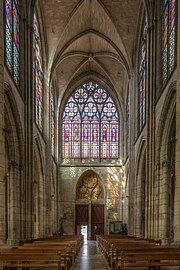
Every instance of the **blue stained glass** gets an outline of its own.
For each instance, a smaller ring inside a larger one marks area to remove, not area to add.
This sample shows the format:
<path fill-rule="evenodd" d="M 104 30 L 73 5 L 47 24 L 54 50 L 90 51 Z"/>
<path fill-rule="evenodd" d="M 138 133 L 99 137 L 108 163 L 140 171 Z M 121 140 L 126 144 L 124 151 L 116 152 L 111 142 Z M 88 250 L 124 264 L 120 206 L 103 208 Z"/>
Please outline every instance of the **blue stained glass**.
<path fill-rule="evenodd" d="M 112 99 L 104 88 L 100 87 L 95 83 L 90 81 L 75 90 L 74 92 L 67 102 L 62 115 L 63 126 L 62 143 L 62 154 L 63 158 L 111 158 L 118 158 L 118 146 L 119 142 L 118 127 L 118 115 L 116 107 Z"/>
<path fill-rule="evenodd" d="M 84 107 L 84 109 L 82 115 L 83 119 L 86 116 L 88 116 L 89 120 L 92 120 L 94 117 L 95 115 L 98 119 L 99 117 L 99 115 L 97 107 L 93 99 L 90 97 Z"/>
<path fill-rule="evenodd" d="M 110 137 L 111 135 L 110 140 L 111 140 L 110 147 L 110 157 L 112 158 L 116 158 L 118 155 L 118 135 L 117 137 L 118 133 L 118 126 L 117 122 L 111 122 L 110 125 L 111 134 Z"/>
<path fill-rule="evenodd" d="M 70 158 L 71 156 L 71 122 L 66 121 L 63 125 L 63 134 L 62 138 L 63 138 L 62 148 L 63 152 L 62 153 L 64 158 Z"/>
<path fill-rule="evenodd" d="M 91 125 L 90 123 L 87 118 L 87 121 L 83 121 L 82 124 L 82 158 L 87 158 L 91 156 L 90 152 L 91 146 L 91 138 L 90 140 L 91 133 L 90 135 Z"/>
<path fill-rule="evenodd" d="M 138 94 L 138 127 L 139 131 L 141 130 L 144 125 L 146 120 L 145 118 L 146 114 L 145 115 L 146 97 L 146 78 L 147 70 L 146 66 L 147 60 L 147 18 L 145 18 L 144 24 L 143 39 L 142 37 L 141 51 L 139 69 L 139 75 Z"/>
<path fill-rule="evenodd" d="M 41 45 L 39 37 L 38 26 L 36 15 L 34 13 L 34 42 L 33 46 L 34 50 L 34 73 L 35 71 L 34 80 L 34 85 L 35 105 L 35 119 L 36 123 L 40 129 L 41 130 L 42 130 L 43 118 L 43 75 L 42 66 L 41 49 Z"/>
<path fill-rule="evenodd" d="M 99 121 L 94 121 L 96 120 L 92 121 L 91 126 L 91 149 L 90 147 L 91 151 L 91 157 L 94 158 L 99 158 Z"/>
<path fill-rule="evenodd" d="M 105 102 L 107 98 L 107 91 L 106 93 L 105 89 L 103 89 L 99 88 L 95 90 L 94 93 L 94 99 L 96 103 L 100 103 L 100 104 Z"/>
<path fill-rule="evenodd" d="M 15 1 L 13 1 L 13 39 L 15 44 L 17 48 L 18 51 L 19 48 L 19 21 L 18 10 L 17 5 Z"/>
<path fill-rule="evenodd" d="M 176 54 L 175 55 L 176 33 L 176 20 L 177 22 L 176 15 L 176 8 L 177 8 L 176 4 L 176 0 L 165 0 L 167 1 L 163 1 L 162 16 L 161 14 L 162 20 L 162 83 L 164 86 L 174 68 L 175 64 L 175 60 Z"/>
<path fill-rule="evenodd" d="M 5 36 L 6 34 L 5 40 L 6 56 L 5 58 L 6 64 L 13 78 L 17 85 L 19 84 L 19 18 L 18 1 L 12 0 L 5 0 L 4 4 L 5 12 Z"/>
<path fill-rule="evenodd" d="M 83 88 L 79 89 L 77 89 L 74 94 L 74 99 L 75 97 L 76 102 L 81 104 L 87 101 L 88 95 L 87 90 Z"/>
<path fill-rule="evenodd" d="M 170 41 L 169 46 L 169 67 L 170 73 L 173 69 L 175 64 L 175 29 L 174 27 L 170 35 L 169 40 Z"/>
<path fill-rule="evenodd" d="M 16 45 L 14 44 L 13 48 L 14 46 L 14 54 L 13 52 L 14 60 L 14 79 L 17 85 L 18 83 L 19 85 L 19 55 Z"/>
<path fill-rule="evenodd" d="M 5 7 L 6 21 L 7 26 L 8 24 L 9 30 L 10 28 L 12 32 L 12 0 L 6 0 L 5 3 Z"/>
<path fill-rule="evenodd" d="M 6 24 L 6 63 L 11 74 L 13 72 L 12 63 L 12 39 L 10 31 L 8 26 Z"/>
<path fill-rule="evenodd" d="M 75 122 L 75 124 L 73 121 L 72 126 L 72 158 L 80 158 L 80 124 L 79 122 Z"/>
<path fill-rule="evenodd" d="M 169 9 L 170 18 L 169 22 L 170 32 L 172 31 L 175 25 L 176 21 L 176 1 L 174 0 L 170 0 Z"/>

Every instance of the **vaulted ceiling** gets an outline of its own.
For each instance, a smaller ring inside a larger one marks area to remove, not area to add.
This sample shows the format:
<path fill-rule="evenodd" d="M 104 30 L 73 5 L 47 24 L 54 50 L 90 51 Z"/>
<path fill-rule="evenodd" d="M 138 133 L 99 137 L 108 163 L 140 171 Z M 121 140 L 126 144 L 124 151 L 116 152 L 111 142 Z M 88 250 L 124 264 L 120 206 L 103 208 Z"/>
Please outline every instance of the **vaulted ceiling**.
<path fill-rule="evenodd" d="M 135 38 L 137 33 L 137 23 L 141 0 L 51 0 L 41 0 L 40 4 L 43 16 L 44 28 L 45 37 L 47 41 L 48 67 L 48 72 L 55 82 L 60 97 L 62 97 L 66 90 L 73 81 L 79 82 L 84 81 L 88 78 L 92 78 L 103 84 L 108 84 L 116 93 L 120 100 L 126 100 L 126 91 L 125 86 L 132 67 L 132 62 Z"/>

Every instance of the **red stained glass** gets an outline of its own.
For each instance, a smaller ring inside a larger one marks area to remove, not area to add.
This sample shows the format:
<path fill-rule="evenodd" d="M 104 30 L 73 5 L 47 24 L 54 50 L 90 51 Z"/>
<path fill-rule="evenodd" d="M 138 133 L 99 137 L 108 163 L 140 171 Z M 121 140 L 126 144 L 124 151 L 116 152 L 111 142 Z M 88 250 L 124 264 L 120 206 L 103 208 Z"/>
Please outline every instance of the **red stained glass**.
<path fill-rule="evenodd" d="M 145 100 L 146 94 L 146 77 L 147 69 L 146 71 L 147 55 L 147 27 L 148 27 L 147 23 L 147 19 L 146 17 L 144 24 L 144 28 L 142 40 L 141 49 L 140 61 L 139 70 L 139 77 L 138 96 L 138 127 L 139 131 L 140 131 L 145 123 L 145 114 L 146 98 Z"/>
<path fill-rule="evenodd" d="M 18 1 L 12 0 L 5 0 L 4 4 L 5 14 L 5 36 L 6 34 L 5 43 L 5 51 L 6 55 L 5 60 L 8 68 L 16 84 L 19 85 L 19 18 Z"/>
<path fill-rule="evenodd" d="M 43 77 L 42 66 L 41 49 L 41 45 L 39 37 L 38 25 L 36 16 L 34 13 L 34 45 L 33 43 L 34 51 L 34 73 L 35 71 L 34 78 L 35 98 L 35 121 L 41 131 L 42 129 L 42 125 L 43 119 L 42 121 L 43 111 Z"/>
<path fill-rule="evenodd" d="M 95 83 L 91 81 L 76 89 L 66 104 L 63 114 L 63 134 L 62 139 L 63 148 L 62 154 L 63 158 L 118 158 L 118 115 L 116 107 L 112 99 L 106 90 L 99 86 Z M 113 121 L 113 125 L 109 123 Z"/>
<path fill-rule="evenodd" d="M 164 0 L 163 2 L 162 15 L 162 84 L 164 85 L 167 81 L 172 72 L 175 65 L 175 55 L 176 45 L 175 47 L 176 41 L 176 0 Z"/>

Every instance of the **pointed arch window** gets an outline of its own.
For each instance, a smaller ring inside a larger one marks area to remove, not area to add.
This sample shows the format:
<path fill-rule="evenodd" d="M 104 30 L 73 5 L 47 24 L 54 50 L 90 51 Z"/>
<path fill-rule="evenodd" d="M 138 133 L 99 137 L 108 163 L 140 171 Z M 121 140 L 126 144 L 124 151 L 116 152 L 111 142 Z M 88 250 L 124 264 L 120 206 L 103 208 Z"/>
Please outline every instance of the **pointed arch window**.
<path fill-rule="evenodd" d="M 17 86 L 18 84 L 19 86 L 19 36 L 20 32 L 19 25 L 19 1 L 17 0 L 5 0 L 4 3 L 5 23 L 5 61 L 9 71 L 13 78 Z"/>
<path fill-rule="evenodd" d="M 146 78 L 147 74 L 147 18 L 145 18 L 143 32 L 142 36 L 141 49 L 139 65 L 139 71 L 138 90 L 138 129 L 140 132 L 145 123 L 146 119 L 145 120 L 146 116 L 145 110 L 146 106 L 146 100 L 147 82 Z"/>
<path fill-rule="evenodd" d="M 163 0 L 162 3 L 162 12 L 161 16 L 162 22 L 162 82 L 164 86 L 170 76 L 175 66 L 176 52 L 176 26 L 177 18 L 176 11 L 177 5 L 176 0 Z"/>
<path fill-rule="evenodd" d="M 51 148 L 52 154 L 54 157 L 55 149 L 55 112 L 54 97 L 54 92 L 52 86 L 51 88 L 50 97 L 51 115 Z"/>
<path fill-rule="evenodd" d="M 62 137 L 62 158 L 82 158 L 86 159 L 93 158 L 93 159 L 100 158 L 118 158 L 118 135 L 119 126 L 118 113 L 115 104 L 107 91 L 94 82 L 91 81 L 76 89 L 67 102 L 62 117 L 63 128 Z"/>
<path fill-rule="evenodd" d="M 38 23 L 36 15 L 34 13 L 34 20 L 33 24 L 34 28 L 34 38 L 33 42 L 34 56 L 34 83 L 35 109 L 35 121 L 40 130 L 42 130 L 43 114 L 43 77 L 42 64 L 41 49 L 41 45 L 39 31 Z"/>

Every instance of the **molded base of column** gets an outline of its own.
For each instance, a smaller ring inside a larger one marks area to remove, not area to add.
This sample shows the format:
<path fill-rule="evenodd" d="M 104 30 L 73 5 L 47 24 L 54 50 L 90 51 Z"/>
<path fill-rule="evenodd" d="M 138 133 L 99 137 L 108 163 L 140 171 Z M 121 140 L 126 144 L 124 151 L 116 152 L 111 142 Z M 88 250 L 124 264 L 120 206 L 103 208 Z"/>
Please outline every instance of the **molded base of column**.
<path fill-rule="evenodd" d="M 14 240 L 10 239 L 7 239 L 7 245 L 14 246 L 18 246 L 19 244 L 19 240 L 17 239 L 12 239 Z"/>

